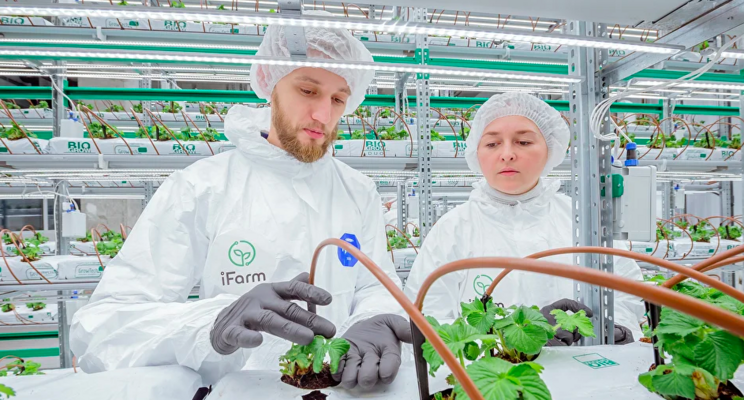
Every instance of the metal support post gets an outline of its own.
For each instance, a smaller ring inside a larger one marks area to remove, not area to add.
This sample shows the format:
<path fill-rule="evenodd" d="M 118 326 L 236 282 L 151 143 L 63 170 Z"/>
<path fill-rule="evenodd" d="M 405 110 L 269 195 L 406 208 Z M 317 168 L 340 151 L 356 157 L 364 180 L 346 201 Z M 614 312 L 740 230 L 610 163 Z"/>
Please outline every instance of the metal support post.
<path fill-rule="evenodd" d="M 672 134 L 674 124 L 671 117 L 673 112 L 673 100 L 666 99 L 662 101 L 662 116 L 663 122 L 662 126 L 663 134 L 666 136 Z"/>
<path fill-rule="evenodd" d="M 402 230 L 406 223 L 406 206 L 405 198 L 406 194 L 404 182 L 397 182 L 397 227 Z"/>
<path fill-rule="evenodd" d="M 61 126 L 62 122 L 65 118 L 65 112 L 68 105 L 62 93 L 57 90 L 53 90 L 52 99 L 53 123 L 53 137 L 61 137 Z M 66 72 L 65 68 L 57 68 L 51 78 L 56 86 L 61 90 L 64 90 L 65 84 L 65 78 L 61 75 Z M 62 66 L 66 63 L 58 60 L 53 62 L 57 66 Z"/>
<path fill-rule="evenodd" d="M 368 17 L 370 20 L 374 20 L 376 16 L 376 6 L 372 4 L 368 4 Z"/>
<path fill-rule="evenodd" d="M 443 198 L 442 204 L 443 208 L 443 212 L 442 215 L 446 214 L 449 210 L 448 198 L 446 196 L 444 197 Z"/>
<path fill-rule="evenodd" d="M 662 214 L 663 218 L 668 219 L 672 218 L 674 214 L 673 186 L 673 182 L 660 182 L 661 187 L 662 203 Z"/>
<path fill-rule="evenodd" d="M 69 183 L 65 181 L 54 180 L 55 186 L 55 191 L 58 195 L 56 201 L 56 207 L 54 211 L 55 230 L 55 234 L 57 250 L 57 255 L 69 255 L 69 245 L 70 239 L 62 236 L 63 229 L 62 216 L 65 212 L 63 203 L 68 200 L 66 197 L 68 191 Z"/>
<path fill-rule="evenodd" d="M 43 200 L 42 198 L 42 219 L 43 217 L 42 229 L 45 231 L 49 230 L 49 222 L 48 203 L 48 199 L 44 198 Z"/>
<path fill-rule="evenodd" d="M 142 118 L 142 123 L 146 126 L 152 126 L 153 124 L 149 113 L 148 113 L 143 110 L 148 110 L 152 111 L 152 102 L 148 100 L 144 101 L 141 101 L 143 111 Z M 140 78 L 139 82 L 139 89 L 152 89 L 152 80 L 149 76 L 152 72 L 152 69 L 146 68 L 142 71 L 149 77 L 144 77 Z M 150 67 L 152 63 L 143 63 L 143 67 Z M 149 0 L 143 0 L 143 2 L 149 2 Z"/>
<path fill-rule="evenodd" d="M 430 89 L 429 74 L 418 73 L 416 77 L 417 128 L 418 152 L 418 179 L 420 212 L 419 227 L 422 240 L 426 237 L 433 224 L 432 195 L 431 147 L 430 100 Z M 428 35 L 416 35 L 416 54 L 419 64 L 426 65 L 429 58 Z M 414 11 L 414 20 L 418 22 L 426 20 L 426 9 L 417 7 Z"/>
<path fill-rule="evenodd" d="M 406 84 L 411 74 L 409 73 L 403 73 L 395 72 L 395 111 L 404 117 L 407 112 L 406 105 L 407 95 L 407 91 Z M 395 127 L 396 131 L 403 129 L 403 122 L 399 119 L 395 119 Z"/>
<path fill-rule="evenodd" d="M 144 210 L 149 202 L 152 198 L 154 194 L 154 189 L 153 182 L 144 182 L 143 185 L 144 192 L 144 196 L 141 203 L 142 205 L 142 209 Z"/>
<path fill-rule="evenodd" d="M 733 204 L 734 200 L 733 193 L 733 182 L 729 181 L 721 181 L 721 192 L 720 196 L 721 206 L 721 215 L 727 217 L 731 217 L 734 215 L 733 210 Z M 720 221 L 721 224 L 724 221 Z"/>
<path fill-rule="evenodd" d="M 58 297 L 58 335 L 60 359 L 60 368 L 72 368 L 72 353 L 69 345 L 70 341 L 70 325 L 68 322 L 67 307 L 67 303 L 65 299 L 65 295 L 67 291 L 57 291 Z"/>
<path fill-rule="evenodd" d="M 608 60 L 607 51 L 596 50 L 572 46 L 569 51 L 569 75 L 586 77 L 582 82 L 571 84 L 569 92 L 569 100 L 570 120 L 575 121 L 571 127 L 572 144 L 571 149 L 571 193 L 573 204 L 573 241 L 575 246 L 597 246 L 612 247 L 612 210 L 609 184 L 611 181 L 610 142 L 600 142 L 591 134 L 589 122 L 591 113 L 597 103 L 608 94 L 608 85 L 603 82 L 598 73 Z M 592 309 L 596 338 L 584 338 L 584 345 L 614 344 L 614 294 L 612 290 L 584 283 L 576 282 L 574 288 L 575 298 Z M 577 265 L 613 273 L 613 258 L 592 254 L 582 254 L 575 257 L 574 261 Z M 568 28 L 572 34 L 579 36 L 600 37 L 604 35 L 605 30 L 603 25 L 573 21 Z M 609 116 L 605 116 L 604 130 L 609 133 Z M 602 197 L 602 193 L 607 193 L 607 197 Z"/>

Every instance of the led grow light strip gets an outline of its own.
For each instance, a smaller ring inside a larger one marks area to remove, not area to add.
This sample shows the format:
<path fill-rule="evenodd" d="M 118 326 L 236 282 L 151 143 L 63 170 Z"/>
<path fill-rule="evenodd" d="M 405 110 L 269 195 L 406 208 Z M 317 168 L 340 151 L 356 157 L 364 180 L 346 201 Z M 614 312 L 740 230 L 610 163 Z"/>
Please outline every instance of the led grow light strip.
<path fill-rule="evenodd" d="M 425 65 L 406 65 L 387 63 L 359 62 L 349 61 L 344 62 L 322 59 L 295 60 L 288 58 L 240 55 L 195 55 L 191 53 L 163 52 L 139 52 L 128 50 L 104 50 L 78 49 L 61 51 L 43 48 L 29 50 L 17 48 L 9 49 L 0 47 L 0 56 L 23 57 L 77 58 L 103 58 L 127 60 L 140 60 L 144 62 L 180 62 L 234 64 L 248 65 L 252 64 L 275 65 L 332 69 L 372 70 L 379 71 L 421 73 L 462 76 L 471 76 L 485 78 L 512 79 L 574 83 L 580 82 L 582 78 L 547 74 L 539 74 L 516 72 L 494 72 L 471 68 L 442 67 Z"/>
<path fill-rule="evenodd" d="M 471 79 L 449 78 L 432 76 L 429 80 L 432 81 L 462 82 L 468 83 L 489 84 L 523 85 L 534 85 L 534 83 L 528 82 L 497 81 L 485 81 L 481 79 Z M 396 80 L 394 76 L 379 76 L 375 78 L 379 81 L 394 81 Z M 540 83 L 540 85 L 560 87 L 568 87 L 568 84 L 552 83 Z"/>
<path fill-rule="evenodd" d="M 730 50 L 722 53 L 722 58 L 727 58 L 744 59 L 744 51 L 740 50 Z"/>
<path fill-rule="evenodd" d="M 736 84 L 726 83 L 722 84 L 710 82 L 686 82 L 684 83 L 675 84 L 674 87 L 683 88 L 701 88 L 708 89 L 731 90 L 744 90 L 744 84 Z M 633 85 L 644 86 L 654 86 L 662 84 L 670 81 L 639 81 L 637 82 L 633 82 Z"/>
<path fill-rule="evenodd" d="M 590 47 L 604 49 L 614 49 L 663 54 L 674 54 L 684 50 L 684 46 L 646 43 L 630 43 L 626 41 L 603 38 L 591 38 L 559 34 L 512 32 L 507 30 L 497 31 L 485 29 L 441 27 L 434 24 L 423 24 L 400 21 L 382 21 L 363 19 L 354 21 L 344 18 L 330 18 L 312 15 L 304 15 L 300 18 L 280 14 L 252 13 L 226 13 L 218 11 L 201 10 L 197 12 L 183 9 L 155 10 L 151 7 L 90 6 L 71 4 L 56 4 L 47 6 L 19 6 L 13 5 L 0 7 L 0 15 L 28 15 L 58 17 L 92 17 L 162 20 L 197 21 L 228 23 L 242 23 L 256 25 L 273 25 L 334 28 L 365 31 L 388 32 L 403 34 L 444 35 L 466 37 L 480 37 L 496 40 L 525 41 L 561 45 Z"/>
<path fill-rule="evenodd" d="M 203 49 L 246 50 L 258 50 L 258 46 L 242 46 L 232 45 L 210 44 L 187 43 L 177 42 L 141 42 L 108 40 L 104 41 L 84 40 L 70 40 L 40 39 L 6 39 L 0 39 L 0 44 L 7 42 L 30 43 L 39 43 L 51 45 L 56 44 L 96 45 L 101 46 L 141 46 L 164 47 L 173 47 Z"/>

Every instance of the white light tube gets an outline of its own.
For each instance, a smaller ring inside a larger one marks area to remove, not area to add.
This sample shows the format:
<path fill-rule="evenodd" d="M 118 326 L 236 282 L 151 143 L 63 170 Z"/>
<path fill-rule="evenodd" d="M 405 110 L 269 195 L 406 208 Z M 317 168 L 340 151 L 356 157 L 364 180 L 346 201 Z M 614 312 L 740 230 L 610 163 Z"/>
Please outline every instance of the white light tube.
<path fill-rule="evenodd" d="M 603 38 L 591 38 L 569 35 L 520 32 L 507 30 L 497 31 L 464 27 L 444 27 L 433 24 L 410 23 L 402 21 L 392 21 L 380 22 L 376 20 L 361 19 L 354 21 L 343 18 L 325 18 L 321 16 L 304 15 L 300 18 L 277 14 L 255 13 L 225 13 L 218 11 L 203 10 L 195 11 L 181 9 L 157 10 L 152 7 L 130 6 L 126 7 L 116 6 L 87 6 L 72 4 L 56 4 L 47 6 L 26 6 L 12 5 L 0 7 L 0 15 L 21 15 L 67 17 L 97 17 L 162 20 L 199 21 L 229 23 L 240 23 L 262 25 L 276 25 L 310 27 L 339 28 L 353 30 L 387 32 L 407 34 L 445 35 L 459 37 L 480 37 L 497 40 L 523 41 L 562 45 L 590 47 L 604 49 L 612 49 L 674 55 L 685 48 L 682 46 L 625 41 Z"/>
<path fill-rule="evenodd" d="M 127 50 L 102 50 L 78 49 L 61 51 L 45 49 L 38 49 L 30 50 L 14 48 L 10 49 L 0 47 L 0 55 L 18 57 L 28 57 L 26 56 L 57 58 L 87 58 L 132 59 L 155 62 L 163 61 L 178 62 L 237 64 L 289 65 L 290 66 L 335 69 L 369 70 L 399 72 L 421 73 L 503 79 L 512 79 L 574 83 L 580 82 L 581 78 L 568 76 L 510 72 L 494 72 L 471 68 L 458 68 L 423 65 L 358 62 L 344 62 L 321 59 L 293 60 L 289 58 L 277 58 L 257 56 L 237 55 L 196 55 L 189 53 L 163 52 L 139 52 Z"/>

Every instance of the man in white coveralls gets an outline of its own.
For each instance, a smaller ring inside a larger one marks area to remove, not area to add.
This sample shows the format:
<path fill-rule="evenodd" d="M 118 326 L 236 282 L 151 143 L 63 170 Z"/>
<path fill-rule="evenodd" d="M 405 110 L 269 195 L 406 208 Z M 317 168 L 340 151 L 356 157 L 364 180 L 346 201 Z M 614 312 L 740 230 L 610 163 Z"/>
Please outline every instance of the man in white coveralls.
<path fill-rule="evenodd" d="M 205 159 L 171 175 L 161 186 L 144 211 L 118 256 L 110 262 L 89 303 L 73 316 L 70 346 L 84 372 L 94 372 L 139 366 L 182 365 L 201 373 L 205 384 L 212 384 L 228 373 L 245 368 L 279 370 L 279 357 L 294 343 L 308 345 L 316 335 L 345 337 L 352 345 L 334 378 L 347 388 L 393 382 L 401 363 L 401 342 L 410 342 L 410 327 L 399 305 L 370 272 L 347 253 L 330 247 L 321 253 L 314 287 L 307 283 L 312 254 L 322 239 L 341 238 L 361 249 L 400 286 L 400 282 L 387 252 L 381 200 L 373 181 L 332 157 L 329 148 L 336 136 L 340 116 L 354 111 L 362 102 L 375 71 L 354 69 L 331 69 L 253 64 L 251 70 L 251 84 L 258 96 L 271 102 L 271 108 L 232 107 L 225 120 L 225 135 L 238 149 Z M 345 29 L 305 28 L 308 59 L 373 62 L 367 49 Z M 256 55 L 282 57 L 289 56 L 283 26 L 270 25 Z M 201 300 L 186 303 L 189 293 L 199 281 Z M 303 309 L 306 301 L 317 305 L 317 315 Z"/>

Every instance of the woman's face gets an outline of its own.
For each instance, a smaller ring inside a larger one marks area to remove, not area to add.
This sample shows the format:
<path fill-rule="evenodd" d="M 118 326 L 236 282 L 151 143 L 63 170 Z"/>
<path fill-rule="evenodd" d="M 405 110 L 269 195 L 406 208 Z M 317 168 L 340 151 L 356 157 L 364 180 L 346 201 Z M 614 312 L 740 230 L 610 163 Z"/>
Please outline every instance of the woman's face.
<path fill-rule="evenodd" d="M 486 127 L 477 148 L 478 159 L 485 178 L 491 187 L 504 193 L 515 195 L 523 194 L 535 187 L 548 160 L 548 149 L 544 138 L 537 126 L 530 119 L 520 116 L 507 116 L 495 120 Z"/>

